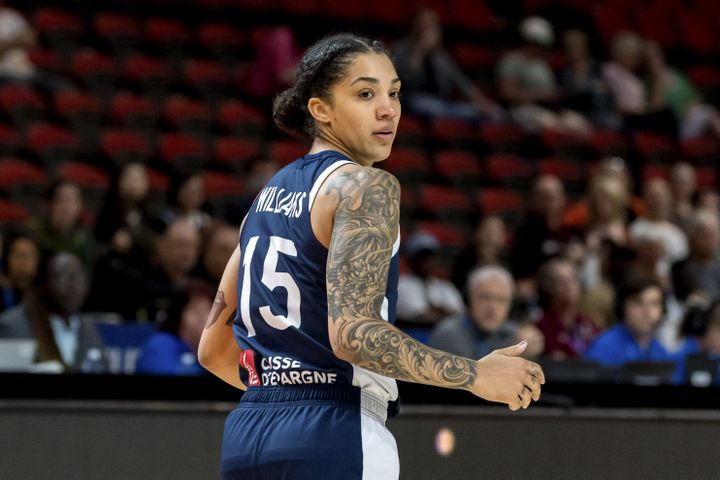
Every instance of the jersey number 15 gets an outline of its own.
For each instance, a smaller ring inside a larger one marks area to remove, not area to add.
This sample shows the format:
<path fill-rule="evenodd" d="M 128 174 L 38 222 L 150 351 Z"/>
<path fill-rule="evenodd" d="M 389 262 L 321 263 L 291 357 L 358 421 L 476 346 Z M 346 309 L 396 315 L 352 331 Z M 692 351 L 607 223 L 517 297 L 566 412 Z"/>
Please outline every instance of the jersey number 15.
<path fill-rule="evenodd" d="M 300 308 L 301 303 L 300 290 L 291 275 L 287 272 L 277 272 L 278 253 L 296 257 L 297 251 L 295 245 L 291 240 L 276 236 L 271 236 L 268 251 L 265 257 L 261 282 L 271 291 L 279 287 L 284 288 L 287 292 L 287 316 L 273 314 L 270 307 L 266 305 L 259 308 L 259 313 L 268 325 L 282 331 L 290 326 L 299 328 L 301 323 Z M 241 317 L 243 322 L 247 329 L 248 337 L 252 337 L 256 335 L 255 329 L 251 321 L 250 313 L 251 265 L 259 238 L 259 236 L 252 236 L 248 242 L 242 260 L 243 282 L 240 295 Z"/>

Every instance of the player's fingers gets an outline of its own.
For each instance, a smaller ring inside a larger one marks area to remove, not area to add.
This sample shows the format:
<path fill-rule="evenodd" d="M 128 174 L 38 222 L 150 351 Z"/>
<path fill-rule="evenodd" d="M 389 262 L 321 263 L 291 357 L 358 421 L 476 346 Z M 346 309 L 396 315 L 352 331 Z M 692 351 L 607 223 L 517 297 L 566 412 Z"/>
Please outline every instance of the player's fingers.
<path fill-rule="evenodd" d="M 521 405 L 523 409 L 525 409 L 529 406 L 532 399 L 532 393 L 530 389 L 526 386 L 523 386 L 522 392 L 519 397 L 521 401 Z"/>
<path fill-rule="evenodd" d="M 516 411 L 520 409 L 521 407 L 521 401 L 519 400 L 519 396 L 518 399 L 515 400 L 508 403 L 508 408 L 512 411 Z"/>
<path fill-rule="evenodd" d="M 540 383 L 537 378 L 531 375 L 528 375 L 525 380 L 524 385 L 530 389 L 531 393 L 532 399 L 536 401 L 540 399 L 541 387 Z"/>
<path fill-rule="evenodd" d="M 532 376 L 536 378 L 541 385 L 545 383 L 545 378 L 544 373 L 542 369 L 538 364 L 531 362 L 530 361 L 530 365 L 529 374 Z"/>

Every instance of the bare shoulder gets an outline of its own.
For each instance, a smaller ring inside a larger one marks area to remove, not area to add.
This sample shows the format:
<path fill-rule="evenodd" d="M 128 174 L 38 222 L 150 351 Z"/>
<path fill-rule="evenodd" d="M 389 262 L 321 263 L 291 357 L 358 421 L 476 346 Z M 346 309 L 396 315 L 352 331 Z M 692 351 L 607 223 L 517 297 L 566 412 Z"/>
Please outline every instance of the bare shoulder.
<path fill-rule="evenodd" d="M 335 195 L 339 206 L 344 202 L 346 207 L 358 206 L 364 198 L 371 199 L 375 202 L 385 202 L 389 204 L 395 201 L 399 201 L 400 193 L 400 185 L 397 179 L 390 173 L 384 170 L 372 167 L 365 167 L 357 165 L 345 165 L 332 174 L 325 184 L 324 193 L 328 195 Z"/>

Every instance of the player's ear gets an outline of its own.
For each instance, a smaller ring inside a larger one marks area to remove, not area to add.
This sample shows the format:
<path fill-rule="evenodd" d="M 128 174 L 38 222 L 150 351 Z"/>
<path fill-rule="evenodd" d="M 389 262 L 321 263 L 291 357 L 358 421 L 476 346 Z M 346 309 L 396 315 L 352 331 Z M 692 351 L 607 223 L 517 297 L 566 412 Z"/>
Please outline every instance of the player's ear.
<path fill-rule="evenodd" d="M 319 123 L 328 123 L 330 120 L 329 110 L 329 106 L 326 102 L 321 99 L 316 97 L 313 97 L 308 100 L 307 108 L 311 116 Z"/>

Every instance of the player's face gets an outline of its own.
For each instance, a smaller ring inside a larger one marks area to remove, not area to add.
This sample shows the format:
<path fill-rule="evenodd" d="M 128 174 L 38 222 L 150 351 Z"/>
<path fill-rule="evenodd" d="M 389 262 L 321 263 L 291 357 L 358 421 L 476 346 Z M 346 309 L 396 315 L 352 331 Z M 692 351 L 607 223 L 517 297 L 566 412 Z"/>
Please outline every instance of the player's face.
<path fill-rule="evenodd" d="M 326 126 L 325 134 L 355 160 L 363 165 L 368 165 L 385 159 L 389 156 L 396 133 L 401 111 L 399 96 L 400 82 L 392 62 L 385 54 L 368 53 L 358 55 L 348 68 L 345 77 L 333 87 L 327 107 L 329 120 Z"/>

